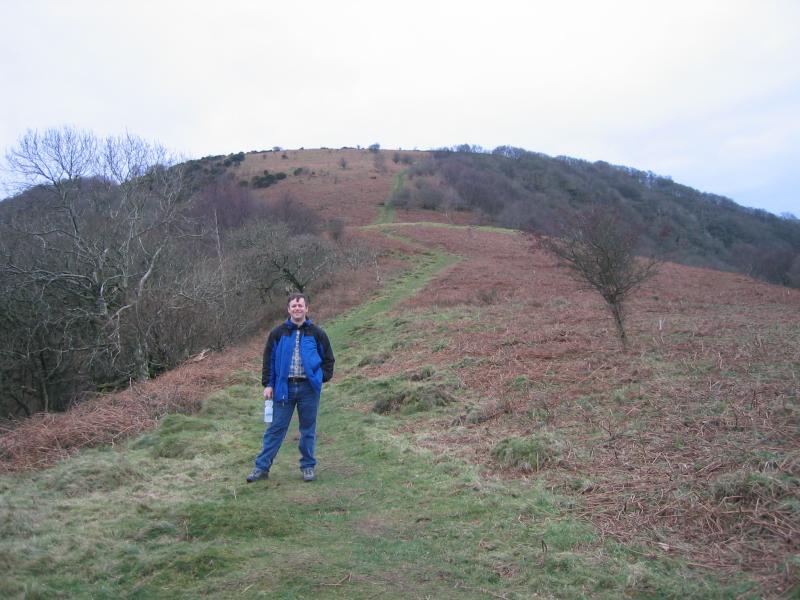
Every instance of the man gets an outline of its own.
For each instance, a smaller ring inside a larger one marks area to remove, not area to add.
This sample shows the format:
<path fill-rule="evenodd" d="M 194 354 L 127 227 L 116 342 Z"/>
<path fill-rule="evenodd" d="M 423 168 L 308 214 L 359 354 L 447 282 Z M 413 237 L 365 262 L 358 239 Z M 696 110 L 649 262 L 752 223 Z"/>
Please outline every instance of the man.
<path fill-rule="evenodd" d="M 335 359 L 327 334 L 307 318 L 309 306 L 306 296 L 302 294 L 291 294 L 287 304 L 289 318 L 269 333 L 263 355 L 262 380 L 265 399 L 273 399 L 273 420 L 264 433 L 262 450 L 255 459 L 255 468 L 247 477 L 247 483 L 268 478 L 271 465 L 280 448 L 288 429 L 295 407 L 297 408 L 300 435 L 299 448 L 301 456 L 300 467 L 304 481 L 309 482 L 315 479 L 316 460 L 314 454 L 316 438 L 316 423 L 322 384 L 332 378 Z"/>

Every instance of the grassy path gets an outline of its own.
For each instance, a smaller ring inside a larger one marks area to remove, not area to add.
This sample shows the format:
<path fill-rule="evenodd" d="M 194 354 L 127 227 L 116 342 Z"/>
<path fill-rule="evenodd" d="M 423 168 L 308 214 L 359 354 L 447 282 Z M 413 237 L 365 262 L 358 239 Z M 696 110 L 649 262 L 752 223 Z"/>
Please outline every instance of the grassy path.
<path fill-rule="evenodd" d="M 386 199 L 381 209 L 375 224 L 386 224 L 394 222 L 396 210 L 394 206 L 390 201 L 391 197 L 397 192 L 401 190 L 404 184 L 405 175 L 405 171 L 401 171 L 394 176 L 393 182 L 389 198 Z"/>
<path fill-rule="evenodd" d="M 292 429 L 266 483 L 244 484 L 263 431 L 256 358 L 233 378 L 228 388 L 209 397 L 199 415 L 170 415 L 153 431 L 121 447 L 87 451 L 44 472 L 0 477 L 0 597 L 43 598 L 581 598 L 729 596 L 711 584 L 680 578 L 680 565 L 654 561 L 601 540 L 587 524 L 566 516 L 571 501 L 552 494 L 533 483 L 485 480 L 469 465 L 410 447 L 394 430 L 399 418 L 369 413 L 370 399 L 351 377 L 324 390 L 319 425 L 319 480 L 309 485 L 301 481 Z M 380 297 L 326 325 L 341 365 L 351 365 L 372 347 L 387 342 L 400 321 L 386 312 L 422 288 L 437 272 L 457 258 L 430 251 L 417 257 L 415 268 L 388 286 Z M 403 321 L 413 329 L 413 314 Z"/>

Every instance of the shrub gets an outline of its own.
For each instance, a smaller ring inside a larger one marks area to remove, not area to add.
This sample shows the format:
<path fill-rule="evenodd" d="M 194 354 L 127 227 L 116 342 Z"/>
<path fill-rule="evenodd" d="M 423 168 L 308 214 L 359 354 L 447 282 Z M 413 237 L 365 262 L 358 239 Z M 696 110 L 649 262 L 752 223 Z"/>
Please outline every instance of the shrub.
<path fill-rule="evenodd" d="M 397 208 L 408 208 L 411 200 L 411 194 L 407 188 L 401 186 L 401 188 L 393 190 L 390 197 L 389 202 L 391 205 Z"/>
<path fill-rule="evenodd" d="M 345 227 L 345 223 L 343 219 L 336 217 L 338 218 L 333 218 L 328 221 L 325 226 L 325 229 L 332 240 L 337 241 L 341 239 L 344 234 Z"/>
<path fill-rule="evenodd" d="M 434 367 L 430 365 L 425 365 L 415 372 L 410 375 L 409 378 L 412 381 L 421 381 L 429 379 L 433 377 L 437 373 Z"/>
<path fill-rule="evenodd" d="M 409 177 L 418 176 L 429 176 L 434 174 L 438 171 L 438 166 L 436 160 L 432 158 L 426 158 L 425 160 L 413 164 L 408 170 Z"/>
<path fill-rule="evenodd" d="M 239 152 L 239 153 L 231 155 L 223 161 L 223 165 L 227 167 L 230 166 L 237 166 L 243 162 L 245 158 L 245 152 Z"/>
<path fill-rule="evenodd" d="M 315 234 L 319 232 L 321 225 L 321 220 L 317 213 L 312 209 L 294 199 L 290 193 L 284 192 L 282 196 L 277 200 L 271 202 L 264 207 L 265 217 L 270 220 L 282 222 L 286 224 L 292 234 Z"/>
<path fill-rule="evenodd" d="M 234 229 L 253 219 L 262 217 L 266 214 L 263 204 L 250 190 L 246 189 L 246 182 L 236 182 L 232 179 L 227 177 L 216 180 L 200 189 L 195 196 L 188 213 L 193 218 L 198 220 L 210 229 L 216 228 L 223 231 Z"/>
<path fill-rule="evenodd" d="M 442 191 L 427 181 L 423 180 L 417 180 L 417 190 L 414 194 L 414 204 L 420 208 L 428 210 L 435 210 L 439 208 L 444 198 Z"/>
<path fill-rule="evenodd" d="M 272 174 L 266 169 L 262 175 L 253 177 L 251 182 L 253 187 L 258 188 L 266 188 L 286 178 L 288 176 L 283 172 Z"/>

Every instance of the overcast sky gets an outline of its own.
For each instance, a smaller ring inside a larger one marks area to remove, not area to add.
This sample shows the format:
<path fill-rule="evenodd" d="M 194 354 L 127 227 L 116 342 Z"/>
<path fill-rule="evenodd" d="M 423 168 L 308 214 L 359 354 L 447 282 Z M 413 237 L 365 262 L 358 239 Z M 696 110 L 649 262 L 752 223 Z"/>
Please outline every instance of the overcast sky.
<path fill-rule="evenodd" d="M 187 157 L 271 148 L 366 146 L 378 142 L 382 148 L 426 149 L 468 142 L 491 149 L 504 143 L 548 154 L 608 161 L 658 173 L 701 190 L 728 196 L 742 205 L 800 214 L 800 0 L 525 1 L 487 0 L 324 1 L 282 2 L 263 0 L 0 0 L 0 147 L 3 155 L 26 130 L 70 125 L 102 135 L 129 132 L 154 140 Z"/>

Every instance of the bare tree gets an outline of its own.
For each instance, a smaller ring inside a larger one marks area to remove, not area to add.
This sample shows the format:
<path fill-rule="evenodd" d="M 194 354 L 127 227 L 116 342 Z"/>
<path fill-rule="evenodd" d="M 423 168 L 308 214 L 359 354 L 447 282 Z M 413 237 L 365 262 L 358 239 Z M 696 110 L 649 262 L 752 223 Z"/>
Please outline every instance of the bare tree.
<path fill-rule="evenodd" d="M 8 362 L 31 361 L 41 367 L 27 372 L 28 385 L 43 399 L 38 407 L 47 410 L 54 405 L 50 388 L 56 388 L 63 399 L 66 373 L 74 371 L 74 378 L 86 378 L 96 381 L 149 377 L 149 341 L 154 326 L 148 311 L 142 310 L 161 262 L 182 229 L 181 209 L 189 195 L 182 169 L 170 165 L 172 161 L 163 148 L 131 135 L 101 139 L 90 133 L 64 128 L 27 132 L 6 155 L 7 169 L 17 177 L 20 191 L 0 218 L 0 281 L 9 318 L 23 341 L 3 355 Z"/>
<path fill-rule="evenodd" d="M 254 282 L 262 298 L 266 300 L 276 293 L 282 294 L 292 291 L 304 292 L 314 283 L 321 280 L 337 266 L 339 258 L 334 245 L 314 235 L 292 235 L 289 226 L 284 223 L 271 224 L 264 222 L 256 222 L 243 228 L 235 233 L 231 242 L 239 256 L 246 260 L 249 280 Z"/>
<path fill-rule="evenodd" d="M 637 258 L 635 252 L 639 237 L 637 230 L 625 223 L 619 213 L 614 208 L 595 206 L 570 218 L 561 225 L 559 237 L 540 238 L 538 246 L 556 255 L 562 265 L 567 267 L 575 279 L 587 289 L 595 290 L 602 296 L 613 317 L 618 335 L 624 347 L 628 344 L 625 328 L 625 304 L 632 292 L 657 272 L 660 261 L 654 258 Z"/>

